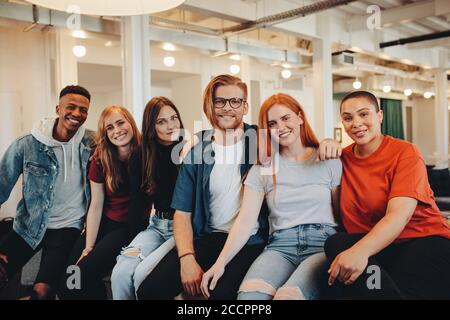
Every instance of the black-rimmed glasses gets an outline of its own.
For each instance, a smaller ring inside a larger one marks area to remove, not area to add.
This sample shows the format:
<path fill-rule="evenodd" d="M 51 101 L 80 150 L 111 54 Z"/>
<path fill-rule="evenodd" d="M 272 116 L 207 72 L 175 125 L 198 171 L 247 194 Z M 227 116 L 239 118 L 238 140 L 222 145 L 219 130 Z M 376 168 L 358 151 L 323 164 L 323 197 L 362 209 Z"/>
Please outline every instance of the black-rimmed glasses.
<path fill-rule="evenodd" d="M 213 99 L 213 103 L 214 107 L 220 109 L 220 108 L 224 108 L 227 102 L 228 102 L 230 106 L 234 109 L 237 109 L 241 107 L 243 102 L 247 102 L 244 99 L 235 97 L 227 99 L 225 98 L 218 97 Z"/>

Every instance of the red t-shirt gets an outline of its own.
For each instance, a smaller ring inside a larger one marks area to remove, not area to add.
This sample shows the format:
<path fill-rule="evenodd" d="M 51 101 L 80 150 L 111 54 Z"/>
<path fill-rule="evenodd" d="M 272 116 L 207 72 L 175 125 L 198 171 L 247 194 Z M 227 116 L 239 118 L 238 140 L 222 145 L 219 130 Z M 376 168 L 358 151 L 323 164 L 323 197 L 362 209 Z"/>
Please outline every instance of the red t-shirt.
<path fill-rule="evenodd" d="M 103 183 L 105 187 L 105 196 L 103 210 L 103 214 L 109 218 L 115 221 L 120 222 L 126 222 L 128 214 L 128 208 L 130 200 L 130 193 L 129 182 L 125 181 L 118 191 L 112 192 L 105 182 L 104 170 L 102 165 L 99 160 L 93 159 L 90 164 L 88 176 L 89 180 L 98 183 Z M 121 163 L 121 173 L 122 177 L 128 177 L 126 163 Z"/>
<path fill-rule="evenodd" d="M 340 208 L 343 224 L 348 233 L 368 233 L 385 215 L 388 201 L 395 197 L 410 197 L 418 200 L 418 204 L 411 218 L 397 239 L 415 238 L 433 235 L 439 235 L 450 239 L 450 227 L 441 214 L 434 200 L 434 196 L 428 181 L 425 163 L 420 152 L 414 144 L 385 135 L 379 148 L 367 158 L 359 159 L 353 153 L 354 143 L 343 150 L 342 161 L 344 167 L 341 184 Z"/>

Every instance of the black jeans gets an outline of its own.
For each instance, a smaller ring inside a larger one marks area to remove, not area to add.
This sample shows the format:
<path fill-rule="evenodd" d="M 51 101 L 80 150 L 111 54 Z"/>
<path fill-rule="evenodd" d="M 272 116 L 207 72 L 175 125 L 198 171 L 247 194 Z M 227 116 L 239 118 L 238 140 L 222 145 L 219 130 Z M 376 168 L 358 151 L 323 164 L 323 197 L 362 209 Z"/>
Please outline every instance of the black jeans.
<path fill-rule="evenodd" d="M 81 288 L 75 288 L 69 289 L 67 282 L 74 273 L 68 273 L 64 274 L 61 280 L 58 295 L 60 299 L 107 299 L 106 287 L 102 279 L 108 274 L 115 265 L 117 256 L 120 252 L 123 246 L 127 244 L 129 239 L 128 234 L 127 224 L 114 221 L 104 216 L 103 215 L 95 245 L 92 251 L 78 263 L 81 278 L 80 279 Z M 87 234 L 83 233 L 74 246 L 67 265 L 75 265 L 85 247 Z"/>
<path fill-rule="evenodd" d="M 439 236 L 431 236 L 412 239 L 390 245 L 374 256 L 369 258 L 368 265 L 359 278 L 352 285 L 345 285 L 336 280 L 334 285 L 338 298 L 351 299 L 450 299 L 450 240 Z M 366 234 L 355 234 L 337 233 L 326 240 L 325 247 L 325 253 L 331 263 L 338 254 L 348 249 L 361 239 Z M 374 270 L 366 270 L 371 265 L 379 266 L 380 270 L 380 289 L 375 288 L 370 289 L 374 274 Z"/>
<path fill-rule="evenodd" d="M 47 229 L 44 236 L 40 244 L 34 250 L 29 246 L 23 238 L 14 231 L 9 232 L 0 245 L 0 253 L 8 256 L 8 263 L 4 265 L 10 279 L 18 271 L 33 257 L 35 253 L 42 249 L 41 261 L 37 277 L 36 276 L 35 283 L 47 283 L 53 291 L 58 288 L 60 278 L 65 271 L 66 263 L 73 245 L 80 233 L 80 230 L 73 228 L 63 228 L 59 229 Z"/>
<path fill-rule="evenodd" d="M 172 249 L 160 262 L 150 274 L 142 283 L 137 291 L 137 295 L 138 299 L 163 299 L 167 300 L 172 299 L 181 292 L 183 291 L 180 275 L 180 265 L 176 249 Z M 240 251 L 228 264 L 223 275 L 218 282 L 216 288 L 210 292 L 210 299 L 214 299 L 227 300 L 236 299 L 239 287 L 246 273 L 253 262 L 263 250 L 265 245 L 246 245 Z M 205 272 L 214 264 L 220 253 L 225 243 L 228 234 L 224 233 L 213 233 L 200 239 L 194 240 L 194 246 L 197 262 Z"/>

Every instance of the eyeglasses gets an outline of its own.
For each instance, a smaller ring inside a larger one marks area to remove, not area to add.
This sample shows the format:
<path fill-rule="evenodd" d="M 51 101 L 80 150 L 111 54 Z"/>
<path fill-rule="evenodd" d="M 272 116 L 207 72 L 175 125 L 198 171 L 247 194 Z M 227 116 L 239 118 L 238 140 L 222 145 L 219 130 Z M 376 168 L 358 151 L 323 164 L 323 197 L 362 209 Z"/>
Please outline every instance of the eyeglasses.
<path fill-rule="evenodd" d="M 236 109 L 240 108 L 243 102 L 247 102 L 244 99 L 235 97 L 227 99 L 225 98 L 217 97 L 219 98 L 214 98 L 213 101 L 214 107 L 220 109 L 220 108 L 224 108 L 227 102 L 228 102 L 230 106 L 234 109 Z"/>

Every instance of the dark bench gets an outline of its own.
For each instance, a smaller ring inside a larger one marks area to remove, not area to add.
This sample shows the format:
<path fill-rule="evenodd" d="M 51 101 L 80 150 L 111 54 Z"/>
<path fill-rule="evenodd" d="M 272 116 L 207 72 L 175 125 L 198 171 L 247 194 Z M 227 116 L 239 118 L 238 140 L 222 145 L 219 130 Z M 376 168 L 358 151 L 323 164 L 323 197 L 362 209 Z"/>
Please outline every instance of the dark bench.
<path fill-rule="evenodd" d="M 429 182 L 432 189 L 436 198 L 436 202 L 440 210 L 446 211 L 450 210 L 450 173 L 449 169 L 436 169 L 432 166 L 427 166 L 427 170 Z"/>

